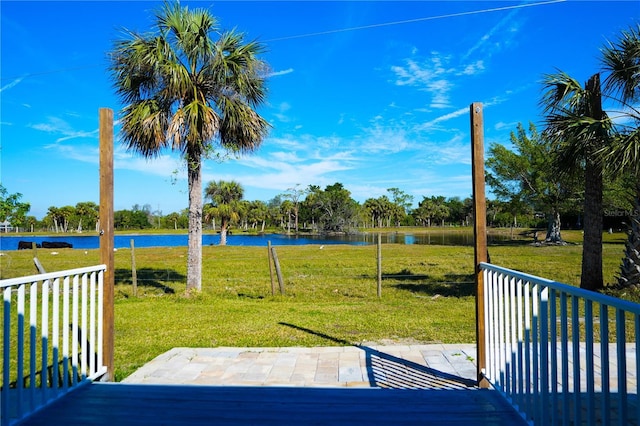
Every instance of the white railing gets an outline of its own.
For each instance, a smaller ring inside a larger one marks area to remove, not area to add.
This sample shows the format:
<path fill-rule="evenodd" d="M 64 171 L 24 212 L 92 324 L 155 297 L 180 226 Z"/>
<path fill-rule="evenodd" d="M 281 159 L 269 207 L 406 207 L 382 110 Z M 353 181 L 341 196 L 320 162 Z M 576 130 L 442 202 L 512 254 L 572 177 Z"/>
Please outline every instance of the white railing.
<path fill-rule="evenodd" d="M 482 263 L 484 286 L 486 365 L 484 375 L 495 388 L 503 393 L 530 423 L 537 425 L 637 425 L 640 418 L 640 406 L 638 399 L 640 384 L 636 374 L 640 369 L 640 347 L 637 343 L 640 331 L 640 305 L 545 279 L 488 264 Z"/>
<path fill-rule="evenodd" d="M 0 393 L 0 417 L 2 426 L 17 422 L 28 414 L 53 401 L 72 389 L 102 376 L 106 371 L 102 358 L 102 347 L 103 281 L 106 265 L 88 267 L 4 280 L 0 280 L 4 303 L 2 335 L 3 342 L 2 385 Z"/>

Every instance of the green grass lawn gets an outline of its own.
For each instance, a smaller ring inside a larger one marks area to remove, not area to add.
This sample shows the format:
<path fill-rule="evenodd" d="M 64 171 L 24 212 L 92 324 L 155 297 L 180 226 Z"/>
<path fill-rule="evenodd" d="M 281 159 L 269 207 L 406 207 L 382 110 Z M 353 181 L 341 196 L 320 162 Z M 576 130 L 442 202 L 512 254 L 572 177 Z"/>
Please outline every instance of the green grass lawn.
<path fill-rule="evenodd" d="M 135 250 L 138 284 L 137 296 L 133 296 L 131 277 L 131 250 L 122 248 L 115 253 L 116 379 L 120 380 L 156 356 L 174 347 L 255 346 L 296 346 L 406 342 L 440 342 L 451 343 L 475 341 L 475 313 L 473 277 L 473 247 L 402 245 L 383 245 L 383 278 L 382 299 L 376 296 L 376 246 L 337 245 L 281 246 L 276 247 L 284 278 L 285 295 L 272 295 L 267 249 L 263 247 L 231 247 L 207 246 L 203 248 L 203 280 L 201 294 L 185 294 L 186 248 L 139 248 Z M 492 263 L 574 285 L 579 284 L 581 247 L 581 233 L 566 233 L 565 238 L 573 243 L 565 246 L 537 247 L 519 243 L 491 246 L 489 250 Z M 62 249 L 52 250 L 38 249 L 38 257 L 47 270 L 53 271 L 99 264 L 98 250 Z M 10 251 L 0 257 L 0 275 L 5 278 L 35 273 L 31 251 Z M 624 235 L 606 236 L 604 248 L 605 282 L 613 282 L 622 254 Z"/>

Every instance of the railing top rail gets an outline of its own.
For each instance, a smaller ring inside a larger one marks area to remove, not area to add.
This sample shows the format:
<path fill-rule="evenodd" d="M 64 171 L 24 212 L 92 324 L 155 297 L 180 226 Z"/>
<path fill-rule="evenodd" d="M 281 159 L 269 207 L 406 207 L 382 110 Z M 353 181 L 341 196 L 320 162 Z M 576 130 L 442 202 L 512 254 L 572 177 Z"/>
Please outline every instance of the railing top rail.
<path fill-rule="evenodd" d="M 592 291 L 576 287 L 517 271 L 487 263 L 480 263 L 481 269 L 502 273 L 524 280 L 542 285 L 552 289 L 599 303 L 640 315 L 640 304 L 624 300 Z"/>
<path fill-rule="evenodd" d="M 83 274 L 102 270 L 106 270 L 106 265 L 102 264 L 93 266 L 77 268 L 73 269 L 48 273 L 5 279 L 0 281 L 0 288 L 4 288 L 16 285 L 54 279 L 67 276 Z"/>

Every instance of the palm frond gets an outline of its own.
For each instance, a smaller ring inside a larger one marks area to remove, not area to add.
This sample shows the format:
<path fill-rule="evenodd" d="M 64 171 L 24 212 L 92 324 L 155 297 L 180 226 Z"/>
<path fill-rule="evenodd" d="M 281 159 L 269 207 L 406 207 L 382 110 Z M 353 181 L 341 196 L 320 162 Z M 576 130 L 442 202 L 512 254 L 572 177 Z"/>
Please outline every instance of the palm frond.
<path fill-rule="evenodd" d="M 600 153 L 608 164 L 615 164 L 617 168 L 630 170 L 636 176 L 640 176 L 640 127 L 636 126 L 627 132 L 617 134 L 613 139 L 611 145 L 602 149 Z"/>
<path fill-rule="evenodd" d="M 247 104 L 236 98 L 222 97 L 220 105 L 223 112 L 223 116 L 219 131 L 220 141 L 222 146 L 233 151 L 242 153 L 254 151 L 261 143 L 266 136 L 270 127 L 269 123 Z"/>
<path fill-rule="evenodd" d="M 560 71 L 555 74 L 548 74 L 543 76 L 543 93 L 540 104 L 544 112 L 552 112 L 559 109 L 572 109 L 581 104 L 585 94 L 580 83 L 566 73 Z"/>
<path fill-rule="evenodd" d="M 620 38 L 617 42 L 608 42 L 607 46 L 601 49 L 603 68 L 609 73 L 605 81 L 605 90 L 609 92 L 620 94 L 621 102 L 626 103 L 636 100 L 640 97 L 640 25 L 622 32 Z"/>
<path fill-rule="evenodd" d="M 166 131 L 167 126 L 170 115 L 168 108 L 164 107 L 154 100 L 142 100 L 131 104 L 123 109 L 122 130 L 122 139 L 128 149 L 138 153 L 146 157 L 154 157 L 160 154 L 161 150 L 167 146 Z"/>

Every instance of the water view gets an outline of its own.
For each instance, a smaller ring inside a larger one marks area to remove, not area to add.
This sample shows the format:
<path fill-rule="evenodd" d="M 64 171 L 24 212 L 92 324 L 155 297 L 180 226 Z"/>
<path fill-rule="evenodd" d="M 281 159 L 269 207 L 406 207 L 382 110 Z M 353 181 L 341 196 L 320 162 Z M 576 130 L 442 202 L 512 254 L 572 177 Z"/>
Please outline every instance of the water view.
<path fill-rule="evenodd" d="M 241 234 L 235 235 L 228 235 L 226 244 L 234 246 L 267 246 L 269 241 L 274 245 L 342 244 L 357 245 L 366 245 L 375 244 L 377 240 L 377 233 L 360 233 L 351 235 L 329 236 L 272 234 L 252 235 Z M 469 232 L 450 233 L 446 232 L 434 232 L 417 234 L 405 233 L 390 233 L 382 234 L 381 239 L 383 244 L 460 245 L 469 246 L 473 244 L 473 234 Z M 34 242 L 41 245 L 43 241 L 52 242 L 63 242 L 72 244 L 74 249 L 99 249 L 99 237 L 95 235 L 33 236 L 15 236 L 1 235 L 0 240 L 0 251 L 17 250 L 19 241 Z M 135 247 L 166 247 L 187 246 L 188 234 L 172 234 L 168 235 L 154 234 L 146 235 L 133 234 L 129 235 L 115 235 L 114 248 L 129 248 L 133 238 Z M 217 234 L 203 234 L 203 245 L 218 245 L 221 237 Z M 489 237 L 489 242 L 498 242 L 510 238 L 506 235 L 493 235 Z"/>

